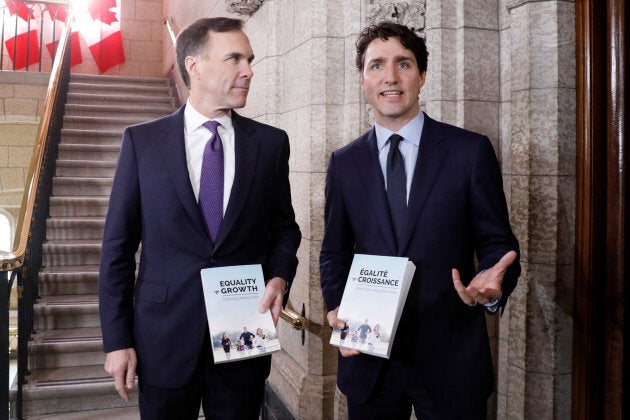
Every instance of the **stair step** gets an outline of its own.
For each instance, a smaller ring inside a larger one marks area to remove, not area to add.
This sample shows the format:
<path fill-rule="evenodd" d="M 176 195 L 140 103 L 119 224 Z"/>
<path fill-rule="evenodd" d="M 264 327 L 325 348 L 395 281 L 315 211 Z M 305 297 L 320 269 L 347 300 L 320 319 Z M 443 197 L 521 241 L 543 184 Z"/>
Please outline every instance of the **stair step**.
<path fill-rule="evenodd" d="M 39 281 L 39 296 L 69 295 L 76 294 L 80 295 L 91 294 L 96 294 L 98 287 L 99 265 L 85 265 L 83 266 L 47 267 L 41 270 L 38 277 Z"/>
<path fill-rule="evenodd" d="M 68 241 L 48 241 L 43 244 L 43 255 L 42 262 L 44 267 L 81 265 L 91 265 L 100 263 L 101 241 L 89 240 L 70 240 Z"/>
<path fill-rule="evenodd" d="M 144 96 L 150 96 L 155 97 L 159 96 L 164 97 L 171 97 L 173 92 L 171 86 L 165 85 L 153 85 L 139 84 L 131 82 L 125 83 L 103 83 L 99 82 L 95 83 L 85 82 L 71 82 L 69 84 L 69 90 L 75 93 L 105 93 L 110 94 L 114 92 L 123 92 L 127 95 L 134 94 L 138 94 Z"/>
<path fill-rule="evenodd" d="M 118 116 L 135 115 L 143 118 L 147 120 L 158 118 L 171 113 L 173 108 L 168 104 L 156 105 L 151 102 L 132 105 L 112 105 L 104 100 L 102 104 L 67 104 L 65 110 L 65 115 L 70 116 Z"/>
<path fill-rule="evenodd" d="M 65 161 L 66 160 L 81 160 L 115 162 L 117 161 L 120 150 L 120 142 L 116 144 L 111 145 L 107 144 L 59 144 L 58 155 L 58 159 Z"/>
<path fill-rule="evenodd" d="M 55 217 L 47 219 L 46 232 L 48 241 L 78 239 L 78 240 L 95 239 L 99 240 L 102 239 L 105 221 L 105 217 L 79 218 L 66 218 Z"/>
<path fill-rule="evenodd" d="M 93 197 L 50 197 L 50 213 L 52 217 L 99 217 L 97 216 L 105 217 L 107 213 L 109 201 L 109 197 Z"/>
<path fill-rule="evenodd" d="M 71 82 L 86 83 L 129 84 L 155 86 L 171 86 L 171 82 L 169 78 L 161 77 L 150 77 L 128 76 L 98 75 L 73 73 L 71 76 Z"/>
<path fill-rule="evenodd" d="M 100 322 L 98 310 L 98 296 L 94 294 L 87 295 L 72 295 L 42 296 L 34 306 L 34 331 L 49 330 L 59 328 L 63 329 L 70 328 L 100 327 Z"/>
<path fill-rule="evenodd" d="M 105 130 L 83 129 L 75 129 L 63 128 L 61 131 L 61 135 L 60 146 L 66 144 L 104 145 L 116 145 L 120 146 L 122 138 L 122 130 Z"/>
<path fill-rule="evenodd" d="M 80 196 L 84 197 L 91 196 L 108 196 L 110 195 L 113 182 L 113 178 L 98 178 L 76 177 L 53 177 L 53 194 L 56 196 Z"/>
<path fill-rule="evenodd" d="M 91 105 L 114 104 L 124 106 L 136 106 L 148 103 L 155 105 L 159 104 L 170 107 L 172 113 L 177 108 L 174 97 L 159 95 L 149 95 L 137 93 L 133 94 L 126 94 L 122 92 L 114 94 L 108 94 L 107 92 L 95 93 L 74 93 L 68 93 L 67 103 L 72 105 L 77 104 Z"/>
<path fill-rule="evenodd" d="M 109 161 L 93 160 L 60 160 L 58 159 L 56 163 L 56 176 L 63 177 L 94 177 L 113 178 L 115 173 L 116 161 L 114 160 Z"/>
<path fill-rule="evenodd" d="M 32 339 L 29 343 L 29 369 L 55 368 L 77 366 L 85 366 L 103 364 L 105 359 L 102 343 L 102 336 L 100 327 L 42 330 L 32 335 Z"/>
<path fill-rule="evenodd" d="M 121 133 L 127 126 L 147 121 L 147 119 L 140 116 L 132 115 L 128 115 L 124 117 L 92 116 L 70 116 L 66 115 L 63 119 L 63 128 L 112 130 L 120 130 Z"/>
<path fill-rule="evenodd" d="M 137 385 L 130 394 L 130 402 L 123 401 L 116 391 L 113 379 L 107 375 L 101 363 L 100 365 L 44 369 L 33 369 L 27 377 L 28 382 L 23 388 L 23 415 L 28 418 L 38 415 L 44 415 L 47 419 L 50 412 L 59 415 L 63 413 L 81 412 L 137 406 Z M 16 392 L 12 389 L 10 399 L 15 402 Z"/>
<path fill-rule="evenodd" d="M 30 416 L 28 420 L 100 420 L 104 419 L 127 420 L 140 420 L 140 416 L 137 405 L 130 407 L 83 411 L 71 413 L 65 413 L 56 415 Z"/>

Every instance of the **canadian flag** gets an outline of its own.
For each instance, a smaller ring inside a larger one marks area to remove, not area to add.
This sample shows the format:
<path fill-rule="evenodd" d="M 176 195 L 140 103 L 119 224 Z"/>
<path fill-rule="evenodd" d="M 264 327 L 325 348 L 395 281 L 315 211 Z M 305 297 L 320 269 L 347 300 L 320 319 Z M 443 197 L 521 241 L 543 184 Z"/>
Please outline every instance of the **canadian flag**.
<path fill-rule="evenodd" d="M 79 23 L 79 30 L 91 53 L 100 72 L 104 73 L 111 68 L 117 65 L 125 62 L 125 58 L 121 33 L 120 28 L 120 9 L 119 0 L 90 0 L 87 5 L 87 12 L 78 17 Z"/>
<path fill-rule="evenodd" d="M 4 17 L 4 45 L 11 60 L 13 61 L 15 69 L 21 69 L 39 62 L 40 51 L 38 31 L 37 31 L 32 9 L 32 5 L 20 2 L 6 1 L 0 1 L 0 11 L 5 7 L 9 13 L 3 13 Z"/>
<path fill-rule="evenodd" d="M 54 59 L 59 42 L 66 24 L 67 13 L 64 7 L 53 5 L 48 5 L 45 12 L 42 17 L 43 24 L 42 27 L 43 42 L 52 59 Z M 78 29 L 71 33 L 70 43 L 71 52 L 70 63 L 71 67 L 83 62 Z"/>

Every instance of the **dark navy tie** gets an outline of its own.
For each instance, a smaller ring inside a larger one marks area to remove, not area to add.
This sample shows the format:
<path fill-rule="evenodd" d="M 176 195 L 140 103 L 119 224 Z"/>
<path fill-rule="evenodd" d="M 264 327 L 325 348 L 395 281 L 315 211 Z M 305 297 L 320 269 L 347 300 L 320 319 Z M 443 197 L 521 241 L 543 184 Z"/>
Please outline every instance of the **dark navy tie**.
<path fill-rule="evenodd" d="M 203 124 L 213 134 L 207 143 L 204 150 L 200 180 L 199 197 L 199 204 L 208 229 L 209 234 L 213 242 L 215 242 L 223 216 L 224 171 L 224 158 L 222 142 L 217 130 L 219 123 L 211 120 Z"/>
<path fill-rule="evenodd" d="M 392 222 L 398 242 L 400 242 L 401 232 L 407 206 L 406 193 L 406 177 L 403 157 L 400 152 L 398 147 L 403 138 L 396 134 L 394 134 L 389 137 L 390 146 L 387 158 L 387 195 Z"/>

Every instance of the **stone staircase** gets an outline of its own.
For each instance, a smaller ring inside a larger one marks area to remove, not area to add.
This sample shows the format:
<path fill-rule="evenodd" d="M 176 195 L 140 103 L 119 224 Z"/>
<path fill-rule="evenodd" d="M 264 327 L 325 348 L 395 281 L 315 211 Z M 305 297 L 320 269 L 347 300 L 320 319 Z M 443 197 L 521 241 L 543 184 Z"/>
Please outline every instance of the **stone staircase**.
<path fill-rule="evenodd" d="M 31 372 L 23 389 L 23 417 L 30 419 L 138 419 L 137 394 L 132 392 L 130 403 L 125 403 L 116 393 L 113 381 L 103 370 L 104 357 L 98 311 L 97 282 L 103 228 L 122 132 L 125 126 L 167 115 L 176 109 L 175 92 L 168 79 L 78 75 L 72 75 L 65 113 L 47 224 L 47 239 L 43 245 L 43 268 L 39 275 L 39 299 L 34 308 L 34 334 L 29 346 L 29 368 Z M 15 413 L 15 383 L 11 395 L 13 417 Z"/>

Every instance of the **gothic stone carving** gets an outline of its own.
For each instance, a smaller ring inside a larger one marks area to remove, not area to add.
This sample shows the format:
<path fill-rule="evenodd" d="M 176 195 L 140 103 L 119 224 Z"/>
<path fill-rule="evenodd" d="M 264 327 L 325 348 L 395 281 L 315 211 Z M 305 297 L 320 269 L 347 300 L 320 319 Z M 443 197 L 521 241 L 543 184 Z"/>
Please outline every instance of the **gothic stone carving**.
<path fill-rule="evenodd" d="M 259 7 L 263 4 L 265 0 L 225 0 L 226 6 L 227 11 L 231 13 L 235 13 L 243 15 L 248 15 L 250 16 L 257 11 Z"/>
<path fill-rule="evenodd" d="M 398 23 L 407 26 L 417 32 L 423 32 L 425 25 L 425 5 L 426 0 L 419 1 L 386 3 L 373 3 L 368 6 L 368 17 L 367 15 L 368 24 L 374 24 L 384 20 Z"/>

